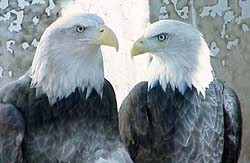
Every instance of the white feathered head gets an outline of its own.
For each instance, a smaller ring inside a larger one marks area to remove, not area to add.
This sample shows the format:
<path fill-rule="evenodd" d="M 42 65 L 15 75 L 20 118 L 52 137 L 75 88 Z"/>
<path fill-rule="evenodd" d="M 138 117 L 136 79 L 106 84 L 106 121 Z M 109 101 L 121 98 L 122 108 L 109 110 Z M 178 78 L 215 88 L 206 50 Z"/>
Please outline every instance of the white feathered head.
<path fill-rule="evenodd" d="M 38 45 L 32 65 L 31 72 L 32 81 L 31 86 L 37 88 L 37 94 L 46 93 L 51 104 L 55 103 L 56 101 L 68 96 L 78 88 L 83 90 L 87 88 L 87 97 L 91 92 L 94 88 L 99 94 L 102 90 L 104 79 L 103 61 L 100 46 L 105 45 L 115 47 L 118 51 L 118 41 L 116 36 L 112 30 L 105 25 L 103 20 L 98 16 L 94 14 L 88 14 L 80 12 L 66 12 L 63 16 L 50 25 L 44 32 Z"/>
<path fill-rule="evenodd" d="M 212 72 L 212 68 L 210 62 L 210 51 L 202 35 L 199 31 L 189 24 L 174 20 L 162 20 L 153 24 L 147 28 L 143 36 L 136 41 L 133 46 L 131 52 L 131 57 L 141 54 L 145 53 L 149 53 L 153 56 L 153 60 L 149 68 L 149 89 L 151 89 L 158 80 L 164 91 L 166 88 L 167 84 L 170 84 L 173 89 L 177 88 L 180 92 L 184 94 L 186 88 L 194 86 L 197 90 L 199 92 L 205 95 L 205 90 L 213 79 Z"/>

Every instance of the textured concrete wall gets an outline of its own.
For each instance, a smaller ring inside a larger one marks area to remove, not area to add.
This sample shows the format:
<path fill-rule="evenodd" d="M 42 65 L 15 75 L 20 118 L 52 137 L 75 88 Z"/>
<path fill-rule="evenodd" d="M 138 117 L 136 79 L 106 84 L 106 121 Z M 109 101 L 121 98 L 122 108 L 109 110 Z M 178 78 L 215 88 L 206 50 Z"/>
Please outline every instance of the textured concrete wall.
<path fill-rule="evenodd" d="M 47 1 L 43 0 L 34 0 L 30 1 L 18 0 L 1 0 L 0 3 L 0 86 L 20 76 L 29 68 L 32 61 L 34 52 L 39 40 L 41 35 L 44 30 L 52 21 L 56 19 L 59 8 L 55 6 L 55 2 L 52 0 Z"/>
<path fill-rule="evenodd" d="M 213 53 L 212 62 L 216 73 L 219 78 L 226 81 L 227 85 L 235 89 L 240 98 L 243 114 L 244 128 L 243 147 L 240 163 L 250 163 L 250 142 L 248 138 L 250 135 L 250 99 L 250 46 L 247 46 L 250 42 L 250 0 L 240 0 L 236 1 L 222 0 L 154 0 L 82 0 L 81 5 L 91 9 L 99 14 L 100 13 L 117 34 L 122 47 L 118 55 L 108 53 L 115 53 L 109 49 L 104 48 L 104 52 L 109 55 L 104 55 L 105 65 L 105 75 L 112 83 L 115 88 L 119 103 L 134 84 L 143 79 L 142 72 L 146 66 L 147 58 L 139 58 L 133 62 L 128 58 L 129 48 L 132 43 L 141 33 L 148 23 L 149 19 L 148 6 L 150 9 L 150 21 L 153 22 L 159 19 L 164 19 L 169 18 L 181 20 L 195 25 L 204 35 L 207 42 Z M 17 78 L 25 72 L 29 67 L 32 61 L 35 49 L 42 33 L 47 26 L 60 15 L 60 9 L 68 0 L 0 0 L 0 87 L 8 82 Z"/>
<path fill-rule="evenodd" d="M 243 117 L 243 136 L 241 157 L 239 161 L 241 163 L 250 163 L 250 118 L 250 45 L 249 47 L 250 39 L 250 0 L 240 0 L 236 1 L 230 0 L 211 0 L 209 1 L 203 0 L 150 0 L 150 3 L 158 3 L 151 6 L 150 10 L 151 22 L 157 21 L 159 19 L 168 19 L 168 18 L 180 20 L 194 25 L 202 32 L 212 52 L 212 64 L 218 78 L 226 82 L 226 84 L 236 91 L 240 99 Z"/>

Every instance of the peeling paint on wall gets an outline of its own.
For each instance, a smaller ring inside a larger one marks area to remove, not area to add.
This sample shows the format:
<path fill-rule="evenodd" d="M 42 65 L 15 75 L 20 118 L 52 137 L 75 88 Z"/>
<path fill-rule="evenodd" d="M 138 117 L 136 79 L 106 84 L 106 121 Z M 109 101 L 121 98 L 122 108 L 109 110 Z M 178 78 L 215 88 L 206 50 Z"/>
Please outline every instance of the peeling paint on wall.
<path fill-rule="evenodd" d="M 37 47 L 39 42 L 39 41 L 36 40 L 38 39 L 33 39 L 32 43 L 31 44 L 32 46 Z"/>
<path fill-rule="evenodd" d="M 11 54 L 13 54 L 14 50 L 10 47 L 15 44 L 15 41 L 14 40 L 10 40 L 6 42 L 6 50 Z"/>
<path fill-rule="evenodd" d="M 201 17 L 208 16 L 210 16 L 215 17 L 216 15 L 221 16 L 222 16 L 225 11 L 231 8 L 229 7 L 228 6 L 228 0 L 218 0 L 218 3 L 216 5 L 203 7 L 203 9 L 201 13 L 200 14 Z"/>
<path fill-rule="evenodd" d="M 162 6 L 164 7 L 161 7 L 160 12 L 159 20 L 160 18 L 160 20 L 167 19 L 169 16 L 167 12 L 166 6 Z"/>
<path fill-rule="evenodd" d="M 4 77 L 3 76 L 3 73 L 4 71 L 3 67 L 0 66 L 0 78 Z"/>
<path fill-rule="evenodd" d="M 233 13 L 234 15 L 233 11 L 226 11 L 223 18 L 224 18 L 223 28 L 221 32 L 221 35 L 220 35 L 223 39 L 225 36 L 225 34 L 227 39 L 228 38 L 228 34 L 227 36 L 226 33 L 226 25 L 231 22 L 234 18 L 234 17 Z"/>
<path fill-rule="evenodd" d="M 243 32 L 248 32 L 249 31 L 249 27 L 245 24 L 242 24 L 242 28 Z"/>
<path fill-rule="evenodd" d="M 222 66 L 225 67 L 225 61 L 224 58 L 221 62 Z"/>
<path fill-rule="evenodd" d="M 10 69 L 8 73 L 9 77 L 12 77 L 13 75 L 13 71 L 11 70 Z"/>
<path fill-rule="evenodd" d="M 51 22 L 57 18 L 57 13 L 59 9 L 60 4 L 61 0 L 52 0 L 48 1 L 40 0 L 15 0 L 11 1 L 5 0 L 0 0 L 0 7 L 1 11 L 0 16 L 0 39 L 1 37 L 0 46 L 0 61 L 1 67 L 4 67 L 4 71 L 0 71 L 2 72 L 6 71 L 8 73 L 3 73 L 0 81 L 0 85 L 7 82 L 17 78 L 25 72 L 30 65 L 34 54 L 34 51 L 38 44 L 38 41 L 43 31 Z"/>
<path fill-rule="evenodd" d="M 45 4 L 45 1 L 43 0 L 33 0 L 31 4 L 31 5 L 40 4 Z"/>
<path fill-rule="evenodd" d="M 250 9 L 250 1 L 248 0 L 240 0 L 239 3 L 240 8 L 241 6 L 242 12 L 241 18 L 243 19 L 250 18 L 250 11 L 249 13 Z"/>
<path fill-rule="evenodd" d="M 30 3 L 24 0 L 17 0 L 18 6 L 19 7 L 22 9 L 26 8 L 25 7 L 30 5 Z"/>
<path fill-rule="evenodd" d="M 244 20 L 250 18 L 250 11 L 249 13 L 250 9 L 250 1 L 248 0 L 242 1 L 244 0 L 240 0 L 239 3 L 240 8 L 241 6 L 241 16 L 239 16 L 239 17 L 235 19 L 235 22 L 238 24 L 240 24 L 242 20 Z"/>
<path fill-rule="evenodd" d="M 45 11 L 49 17 L 51 15 L 51 11 L 54 9 L 55 5 L 54 1 L 53 0 L 49 0 L 49 5 L 45 10 Z"/>
<path fill-rule="evenodd" d="M 0 8 L 3 9 L 3 10 L 7 8 L 9 4 L 8 1 L 9 0 L 1 0 L 0 4 Z"/>
<path fill-rule="evenodd" d="M 159 17 L 160 21 L 162 19 L 167 19 L 169 16 L 167 10 L 167 6 L 169 5 L 173 5 L 174 9 L 179 17 L 183 19 L 188 19 L 189 7 L 190 6 L 184 6 L 180 9 L 177 8 L 178 0 L 163 0 L 163 4 L 165 4 L 161 7 L 160 11 L 160 15 Z"/>
<path fill-rule="evenodd" d="M 25 51 L 29 46 L 29 43 L 25 42 L 22 43 L 22 47 Z"/>
<path fill-rule="evenodd" d="M 37 25 L 39 21 L 39 17 L 36 16 L 32 18 L 33 24 L 36 25 Z"/>
<path fill-rule="evenodd" d="M 211 41 L 210 48 L 211 52 L 211 56 L 216 57 L 220 50 L 220 48 L 218 48 L 216 43 L 214 40 L 212 43 Z"/>
<path fill-rule="evenodd" d="M 11 10 L 10 12 L 11 14 L 15 14 L 16 16 L 16 20 L 15 20 L 11 22 L 9 27 L 8 28 L 9 31 L 11 32 L 16 31 L 14 32 L 18 32 L 22 29 L 21 25 L 23 20 L 24 15 L 24 11 L 22 9 L 21 11 Z"/>
<path fill-rule="evenodd" d="M 232 48 L 237 46 L 239 42 L 239 39 L 236 39 L 232 41 L 229 41 L 227 45 L 227 49 L 230 49 L 228 50 L 232 49 Z"/>
<path fill-rule="evenodd" d="M 178 15 L 179 16 L 183 19 L 187 19 L 188 17 L 188 12 L 189 8 L 190 7 L 186 6 L 181 9 L 177 9 L 177 0 L 171 0 L 174 6 L 174 8 Z"/>
<path fill-rule="evenodd" d="M 0 21 L 6 21 L 10 19 L 10 12 L 8 12 L 2 16 L 0 16 Z"/>

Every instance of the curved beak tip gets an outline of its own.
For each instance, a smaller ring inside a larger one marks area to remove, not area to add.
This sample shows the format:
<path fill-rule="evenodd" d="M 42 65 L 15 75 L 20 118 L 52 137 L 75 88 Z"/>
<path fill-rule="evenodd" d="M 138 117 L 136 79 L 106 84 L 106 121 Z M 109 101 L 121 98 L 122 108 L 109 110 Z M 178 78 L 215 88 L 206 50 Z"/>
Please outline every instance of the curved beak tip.
<path fill-rule="evenodd" d="M 133 57 L 144 53 L 144 37 L 142 37 L 138 39 L 133 45 L 131 49 L 130 55 L 133 60 Z"/>
<path fill-rule="evenodd" d="M 120 51 L 119 50 L 119 45 L 118 43 L 116 47 L 115 45 L 116 52 Z"/>
<path fill-rule="evenodd" d="M 119 42 L 116 36 L 115 37 L 113 40 L 113 43 L 111 44 L 114 44 L 110 46 L 113 46 L 115 49 L 117 53 L 119 50 Z"/>
<path fill-rule="evenodd" d="M 114 32 L 108 27 L 104 25 L 100 28 L 102 28 L 102 30 L 100 30 L 102 34 L 101 35 L 101 44 L 104 45 L 114 47 L 118 53 L 119 47 L 119 43 L 117 38 Z"/>
<path fill-rule="evenodd" d="M 135 53 L 134 44 L 130 52 L 130 57 L 133 61 L 134 57 L 135 55 L 136 57 L 136 51 Z"/>

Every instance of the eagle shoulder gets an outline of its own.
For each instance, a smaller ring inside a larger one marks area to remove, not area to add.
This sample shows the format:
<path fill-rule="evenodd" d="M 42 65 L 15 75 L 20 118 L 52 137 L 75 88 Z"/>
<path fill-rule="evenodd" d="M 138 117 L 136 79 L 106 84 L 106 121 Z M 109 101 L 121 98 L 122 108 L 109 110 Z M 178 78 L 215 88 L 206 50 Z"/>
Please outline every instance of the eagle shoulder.
<path fill-rule="evenodd" d="M 139 147 L 142 148 L 147 151 L 150 152 L 152 144 L 150 137 L 151 137 L 150 134 L 152 134 L 150 127 L 151 127 L 150 122 L 150 118 L 148 115 L 148 111 L 147 96 L 148 92 L 147 90 L 148 86 L 148 82 L 140 82 L 132 89 L 128 95 L 124 100 L 120 108 L 119 113 L 119 128 L 122 139 L 124 141 L 125 145 L 129 152 L 132 159 L 136 158 L 138 153 Z"/>
<path fill-rule="evenodd" d="M 223 105 L 224 113 L 224 150 L 222 160 L 223 163 L 237 163 L 240 153 L 241 146 L 242 132 L 242 119 L 240 103 L 236 93 L 231 88 L 225 87 L 223 93 L 224 101 Z"/>
<path fill-rule="evenodd" d="M 21 144 L 23 140 L 25 129 L 25 123 L 23 118 L 21 114 L 13 105 L 0 103 L 0 129 L 1 127 L 0 134 L 0 162 L 17 162 L 21 161 L 22 157 L 21 148 Z"/>
<path fill-rule="evenodd" d="M 4 86 L 0 89 L 0 144 L 0 162 L 18 162 L 22 161 L 21 143 L 22 143 L 24 135 L 25 129 L 25 122 L 23 116 L 20 111 L 16 106 L 19 100 L 20 95 L 26 91 L 25 88 L 28 83 L 29 78 L 23 77 Z"/>

